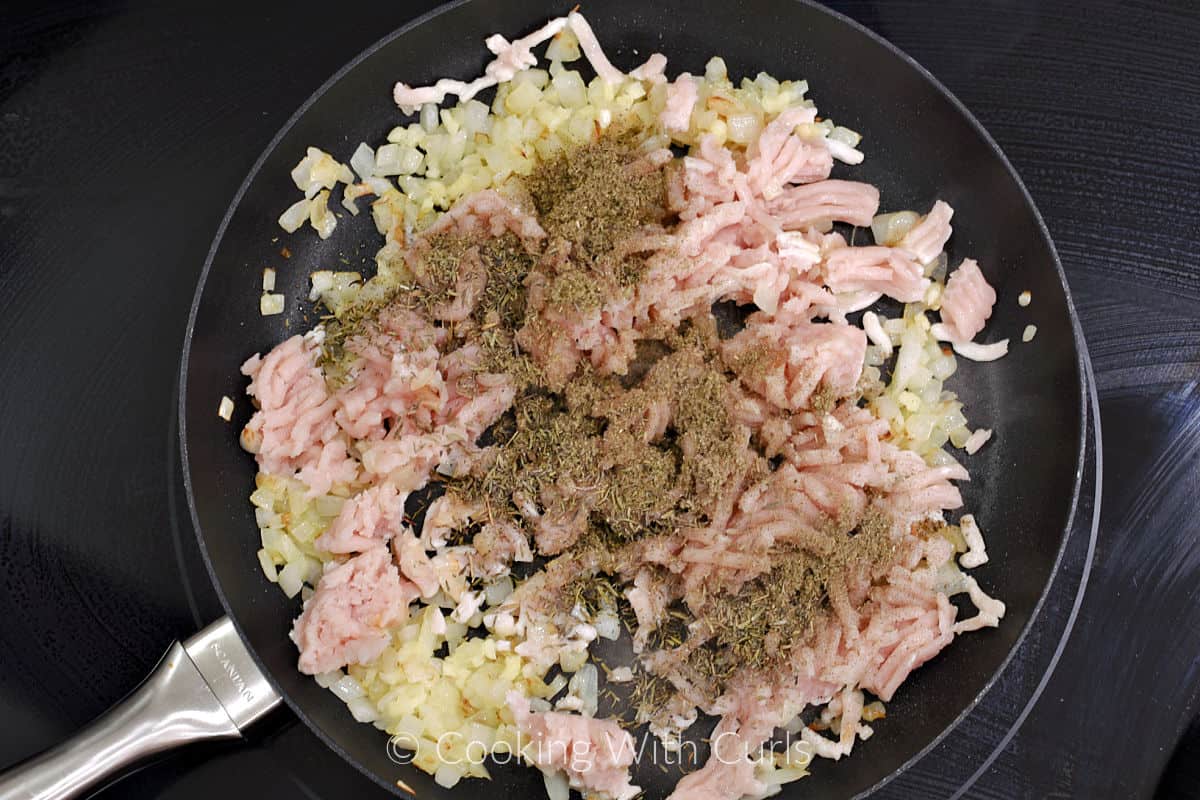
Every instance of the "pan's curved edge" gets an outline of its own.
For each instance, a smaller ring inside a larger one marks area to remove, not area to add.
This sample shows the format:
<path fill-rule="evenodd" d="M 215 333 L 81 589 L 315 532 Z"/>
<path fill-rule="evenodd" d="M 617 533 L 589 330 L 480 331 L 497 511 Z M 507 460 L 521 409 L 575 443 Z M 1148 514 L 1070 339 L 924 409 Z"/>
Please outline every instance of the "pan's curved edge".
<path fill-rule="evenodd" d="M 1058 574 L 1078 509 L 1087 447 L 1087 410 L 1089 403 L 1090 360 L 1068 281 L 1052 237 L 1044 220 L 1025 184 L 999 145 L 969 109 L 947 87 L 922 65 L 894 44 L 850 17 L 810 0 L 793 0 L 801 5 L 812 7 L 830 15 L 884 47 L 913 69 L 952 105 L 992 151 L 1016 185 L 1027 209 L 1033 216 L 1039 233 L 1048 246 L 1053 264 L 1062 286 L 1073 333 L 1076 355 L 1076 375 L 1079 385 L 1078 417 L 1080 421 L 1076 451 L 1076 470 L 1069 511 L 1050 575 L 1027 622 L 1007 655 L 976 696 L 946 728 L 917 753 L 873 786 L 855 796 L 856 800 L 869 796 L 925 757 L 966 719 L 1009 667 L 1044 608 L 1054 577 Z M 1084 587 L 1081 585 L 1064 638 L 1069 634 Z M 1021 716 L 1022 720 L 1044 687 L 1047 673 Z M 967 785 L 974 782 L 995 757 L 994 752 L 972 777 Z M 1089 570 L 1094 543 L 1094 524 L 1088 558 Z M 1097 448 L 1099 448 L 1099 419 L 1097 414 L 1096 424 Z M 1097 449 L 1097 469 L 1099 485 L 1100 459 Z M 1058 661 L 1057 651 L 1050 668 Z M 1098 502 L 1094 520 L 1099 518 Z"/>
<path fill-rule="evenodd" d="M 1068 281 L 1052 237 L 1039 210 L 1023 181 L 999 145 L 969 109 L 939 80 L 916 60 L 881 36 L 848 16 L 809 0 L 793 0 L 801 4 L 819 9 L 858 31 L 890 51 L 913 69 L 952 105 L 991 149 L 1019 190 L 1026 207 L 1035 220 L 1038 231 L 1047 244 L 1063 290 L 1072 327 L 1076 354 L 1076 367 L 1079 386 L 1079 433 L 1077 443 L 1076 470 L 1069 511 L 1061 540 L 1050 575 L 1029 618 L 1006 657 L 976 696 L 948 726 L 916 754 L 886 777 L 855 798 L 867 797 L 921 760 L 960 725 L 971 713 L 1009 667 L 1042 612 L 1054 577 L 1059 571 L 1070 533 L 1074 526 L 1082 484 L 1087 442 L 1087 410 L 1089 399 L 1090 360 Z M 995 756 L 994 752 L 971 778 L 972 784 Z M 1022 719 L 1044 686 L 1044 681 L 1036 689 L 1035 696 L 1022 714 Z M 1099 442 L 1099 418 L 1096 422 L 1097 442 Z M 1089 567 L 1093 547 L 1089 544 Z M 1072 624 L 1078 605 L 1072 611 Z M 1096 470 L 1099 474 L 1100 462 L 1098 457 Z M 1070 624 L 1063 637 L 1070 633 Z M 1098 521 L 1098 503 L 1095 514 Z"/>
<path fill-rule="evenodd" d="M 1007 669 L 1043 610 L 1054 576 L 1058 573 L 1078 508 L 1086 450 L 1089 364 L 1087 350 L 1068 282 L 1050 232 L 1029 191 L 1002 149 L 965 105 L 919 62 L 878 34 L 848 16 L 811 0 L 792 1 L 830 16 L 884 47 L 912 69 L 946 99 L 990 148 L 1017 187 L 1051 253 L 1053 263 L 1061 282 L 1074 335 L 1077 376 L 1080 387 L 1078 413 L 1081 421 L 1077 443 L 1076 470 L 1069 513 L 1052 569 L 1030 616 L 1008 654 L 970 704 L 918 753 L 856 798 L 867 797 L 926 756 L 967 718 Z M 415 28 L 472 0 L 452 0 L 418 17 L 370 45 L 326 80 L 288 119 L 257 158 L 231 202 L 215 234 L 197 283 L 186 325 L 178 379 L 179 397 L 177 406 L 180 455 L 189 514 L 206 568 L 222 604 L 228 613 L 231 606 L 217 577 L 199 525 L 191 477 L 187 433 L 186 404 L 189 357 L 196 319 L 207 278 L 229 222 L 268 157 L 300 118 L 336 83 L 374 53 Z M 290 709 L 332 750 L 382 788 L 394 793 L 395 787 L 364 766 L 309 719 L 306 713 L 280 688 L 273 675 L 267 670 L 252 646 L 247 649 L 274 690 L 278 692 Z M 247 638 L 237 618 L 229 614 L 240 637 Z M 985 768 L 986 764 L 972 777 L 972 783 Z M 1036 690 L 1034 700 L 1045 682 Z"/>
<path fill-rule="evenodd" d="M 269 156 L 292 128 L 328 90 L 362 62 L 394 40 L 434 18 L 472 0 L 451 0 L 409 22 L 372 44 L 339 69 L 305 100 L 270 140 L 252 166 L 229 205 L 215 234 L 204 263 L 191 304 L 184 337 L 179 376 L 177 383 L 179 394 L 177 409 L 179 437 L 179 448 L 188 512 L 205 566 L 220 601 L 240 637 L 248 642 L 244 629 L 234 614 L 230 613 L 231 605 L 216 574 L 201 529 L 197 513 L 191 476 L 187 432 L 186 404 L 189 361 L 196 320 L 204 290 L 214 260 L 228 226 L 243 198 Z M 341 758 L 386 791 L 396 793 L 396 787 L 362 764 L 309 719 L 307 714 L 281 687 L 253 647 L 247 644 L 247 648 L 256 665 L 272 688 L 317 737 Z"/>
<path fill-rule="evenodd" d="M 1012 739 L 1031 712 L 1053 675 L 1075 624 L 1085 595 L 1093 564 L 1101 513 L 1103 482 L 1103 445 L 1099 401 L 1090 356 L 1085 346 L 1082 356 L 1088 381 L 1089 404 L 1094 427 L 1095 471 L 1095 484 L 1093 488 L 1093 504 L 1087 550 L 1078 588 L 1065 626 L 1046 669 L 1030 697 L 1006 733 L 995 746 L 991 753 L 948 800 L 958 800 L 963 797 L 991 766 Z M 1081 327 L 1076 323 L 1077 334 L 1082 341 Z"/>

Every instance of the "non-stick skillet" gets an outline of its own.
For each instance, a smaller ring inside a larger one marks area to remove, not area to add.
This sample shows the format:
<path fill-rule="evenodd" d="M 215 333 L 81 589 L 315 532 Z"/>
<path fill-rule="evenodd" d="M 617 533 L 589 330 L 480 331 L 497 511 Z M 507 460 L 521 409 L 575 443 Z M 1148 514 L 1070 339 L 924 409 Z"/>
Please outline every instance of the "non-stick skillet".
<path fill-rule="evenodd" d="M 1038 325 L 1037 339 L 991 365 L 962 362 L 952 386 L 962 397 L 972 420 L 998 431 L 995 440 L 967 462 L 974 480 L 962 488 L 966 501 L 988 528 L 991 561 L 974 574 L 1009 607 L 1001 627 L 963 638 L 913 675 L 889 705 L 887 719 L 848 762 L 823 762 L 783 796 L 848 797 L 868 791 L 916 757 L 974 705 L 1016 648 L 1035 615 L 1059 558 L 1081 478 L 1084 426 L 1082 347 L 1064 277 L 1041 218 L 1005 157 L 969 113 L 917 64 L 865 29 L 819 6 L 793 1 L 706 2 L 609 0 L 584 9 L 614 63 L 627 69 L 657 50 L 669 56 L 669 72 L 701 70 L 709 55 L 723 55 L 732 74 L 806 78 L 821 111 L 865 134 L 866 163 L 842 174 L 879 185 L 887 209 L 924 208 L 939 196 L 956 208 L 951 260 L 976 256 L 1000 296 L 987 336 L 1017 340 L 1026 323 Z M 487 54 L 479 44 L 490 33 L 516 34 L 565 12 L 570 4 L 516 0 L 472 0 L 446 6 L 390 35 L 351 62 L 312 96 L 268 146 L 236 196 L 213 244 L 194 301 L 181 370 L 181 438 L 192 517 L 212 576 L 229 615 L 183 645 L 173 645 L 149 681 L 77 738 L 0 776 L 0 798 L 70 797 L 153 753 L 196 739 L 234 736 L 283 701 L 340 755 L 394 793 L 400 779 L 422 798 L 464 796 L 478 790 L 497 797 L 541 796 L 541 779 L 533 769 L 499 768 L 488 786 L 465 783 L 448 792 L 416 769 L 394 764 L 384 733 L 354 721 L 341 701 L 296 670 L 296 650 L 286 635 L 299 606 L 264 580 L 257 564 L 258 533 L 247 496 L 256 468 L 236 439 L 252 408 L 242 400 L 231 425 L 215 414 L 220 396 L 244 397 L 238 366 L 246 357 L 314 324 L 303 298 L 311 270 L 368 262 L 378 244 L 368 215 L 344 219 L 329 241 L 301 233 L 284 240 L 274 221 L 294 197 L 288 173 L 309 144 L 346 156 L 361 141 L 379 141 L 401 118 L 389 94 L 396 79 L 419 85 L 445 75 L 478 75 Z M 263 266 L 277 267 L 279 289 L 289 297 L 287 317 L 260 317 L 257 286 Z M 664 795 L 673 781 L 652 768 L 637 775 L 650 797 Z M 1020 309 L 1014 298 L 1031 290 L 1035 303 Z"/>

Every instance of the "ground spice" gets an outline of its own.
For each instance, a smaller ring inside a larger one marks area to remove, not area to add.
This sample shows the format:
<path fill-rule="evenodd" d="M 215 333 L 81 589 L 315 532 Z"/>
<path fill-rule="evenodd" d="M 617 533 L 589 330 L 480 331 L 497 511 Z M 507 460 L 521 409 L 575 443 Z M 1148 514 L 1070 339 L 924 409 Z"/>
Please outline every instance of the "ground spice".
<path fill-rule="evenodd" d="M 587 369 L 567 386 L 561 397 L 540 391 L 517 398 L 514 405 L 516 427 L 511 437 L 496 442 L 495 458 L 483 475 L 470 477 L 452 489 L 471 499 L 486 498 L 493 509 L 500 509 L 515 521 L 521 521 L 513 496 L 556 503 L 552 511 L 568 510 L 562 497 L 586 506 L 591 539 L 610 552 L 645 535 L 672 530 L 679 522 L 695 523 L 727 487 L 729 476 L 744 470 L 752 455 L 746 447 L 748 432 L 730 424 L 725 402 L 727 379 L 703 361 L 702 354 L 692 348 L 666 356 L 648 372 L 641 384 L 627 390 L 612 378 L 597 377 Z M 675 407 L 673 423 L 659 440 L 653 440 L 646 428 L 648 419 L 661 404 Z"/>
<path fill-rule="evenodd" d="M 500 237 L 488 240 L 480 248 L 480 256 L 488 274 L 488 280 L 474 316 L 486 326 L 490 322 L 508 330 L 516 330 L 524 321 L 526 312 L 524 280 L 537 263 L 537 255 L 530 252 L 515 234 L 508 232 Z"/>
<path fill-rule="evenodd" d="M 361 290 L 352 302 L 344 303 L 336 312 L 321 317 L 325 333 L 317 363 L 321 369 L 330 388 L 336 390 L 348 380 L 358 356 L 346 348 L 347 344 L 356 337 L 368 335 L 378 327 L 378 319 L 383 310 L 405 294 L 408 287 L 400 286 L 387 286 L 381 283 L 377 283 Z"/>
<path fill-rule="evenodd" d="M 822 381 L 812 393 L 810 397 L 809 406 L 816 412 L 822 414 L 826 414 L 834 410 L 838 401 L 838 395 L 836 391 L 826 383 Z"/>
<path fill-rule="evenodd" d="M 564 239 L 572 244 L 572 257 L 581 262 L 598 265 L 621 243 L 646 224 L 661 221 L 665 213 L 665 181 L 662 169 L 647 170 L 638 167 L 637 135 L 617 130 L 607 134 L 594 143 L 562 153 L 538 166 L 524 181 L 543 226 L 551 237 Z"/>
<path fill-rule="evenodd" d="M 441 233 L 430 237 L 418 256 L 410 261 L 410 266 L 419 284 L 424 290 L 424 299 L 431 305 L 451 299 L 458 280 L 461 264 L 469 252 L 478 246 L 476 241 L 463 235 L 454 233 Z"/>
<path fill-rule="evenodd" d="M 720 592 L 703 598 L 697 616 L 709 637 L 695 666 L 720 681 L 726 679 L 734 670 L 744 668 L 765 669 L 786 661 L 794 647 L 803 642 L 811 631 L 814 623 L 828 608 L 830 587 L 845 580 L 852 570 L 872 570 L 895 559 L 891 517 L 875 508 L 869 508 L 857 521 L 849 524 L 844 520 L 830 520 L 826 532 L 831 545 L 827 553 L 818 554 L 801 548 L 780 549 L 773 553 L 771 571 L 748 582 L 736 593 Z"/>
<path fill-rule="evenodd" d="M 636 251 L 623 255 L 621 245 L 647 226 L 661 224 L 665 216 L 665 180 L 663 170 L 639 163 L 638 136 L 632 132 L 617 131 L 608 133 L 594 143 L 561 154 L 538 166 L 523 182 L 550 240 L 550 249 L 561 247 L 567 257 L 548 261 L 546 301 L 550 308 L 591 310 L 599 307 L 606 298 L 634 288 L 648 269 L 645 255 Z"/>
<path fill-rule="evenodd" d="M 573 309 L 588 311 L 601 307 L 605 298 L 605 294 L 602 288 L 587 272 L 580 270 L 567 270 L 558 275 L 551 283 L 547 291 L 547 305 L 555 310 L 569 312 Z"/>
<path fill-rule="evenodd" d="M 525 279 L 540 257 L 510 231 L 498 237 L 467 236 L 449 231 L 431 236 L 409 251 L 401 265 L 404 279 L 385 283 L 376 278 L 357 299 L 323 318 L 326 335 L 319 363 L 332 389 L 344 384 L 356 358 L 345 346 L 352 337 L 368 335 L 378 328 L 379 316 L 391 306 L 414 310 L 431 319 L 456 297 L 465 269 L 483 270 L 487 277 L 471 316 L 470 328 L 482 350 L 481 371 L 511 374 L 520 387 L 540 381 L 539 369 L 515 345 L 515 334 L 527 318 Z M 452 335 L 448 346 L 456 347 L 462 342 Z M 451 327 L 452 334 L 462 332 Z"/>
<path fill-rule="evenodd" d="M 750 429 L 736 423 L 730 412 L 740 379 L 776 373 L 782 354 L 764 342 L 724 361 L 716 319 L 704 310 L 679 325 L 642 329 L 636 360 L 624 377 L 598 375 L 587 363 L 550 378 L 517 344 L 535 341 L 550 353 L 562 329 L 546 322 L 546 313 L 579 313 L 627 296 L 644 277 L 652 262 L 629 241 L 640 232 L 665 223 L 665 171 L 644 168 L 634 135 L 618 132 L 541 164 L 522 183 L 548 237 L 535 245 L 508 232 L 498 237 L 445 233 L 418 240 L 406 253 L 402 280 L 373 291 L 327 320 L 323 362 L 327 376 L 345 376 L 354 362 L 346 341 L 369 330 L 389 303 L 421 313 L 449 331 L 447 347 L 476 343 L 482 352 L 480 371 L 510 374 L 518 390 L 511 410 L 485 436 L 486 451 L 470 475 L 447 482 L 446 491 L 486 505 L 490 521 L 511 521 L 533 536 L 529 505 L 544 515 L 559 514 L 579 525 L 575 542 L 517 590 L 535 592 L 542 608 L 592 614 L 616 606 L 629 627 L 633 625 L 619 580 L 642 566 L 639 548 L 647 538 L 707 524 L 720 504 L 769 473 L 770 463 L 751 447 Z M 766 554 L 771 568 L 734 591 L 715 587 L 674 608 L 650 640 L 651 648 L 671 655 L 700 691 L 713 698 L 735 669 L 768 669 L 782 662 L 829 610 L 829 591 L 851 571 L 872 570 L 894 558 L 890 517 L 872 510 L 855 519 L 843 513 L 823 530 L 827 549 L 781 548 Z M 680 701 L 673 685 L 644 672 L 633 690 L 640 722 Z M 452 327 L 435 319 L 464 289 L 480 293 L 468 320 Z M 821 386 L 813 395 L 812 409 L 831 412 L 838 399 Z M 457 389 L 470 395 L 475 376 L 467 375 Z"/>
<path fill-rule="evenodd" d="M 741 486 L 743 478 L 754 465 L 756 455 L 748 448 L 749 430 L 733 423 L 728 410 L 730 379 L 714 365 L 700 328 L 683 335 L 678 351 L 660 359 L 647 373 L 644 384 L 652 400 L 671 403 L 674 410 L 672 425 L 676 433 L 676 440 L 682 454 L 679 486 L 686 510 L 706 514 L 724 494 Z"/>
<path fill-rule="evenodd" d="M 727 367 L 749 382 L 764 381 L 771 375 L 777 372 L 783 365 L 786 354 L 779 348 L 769 347 L 760 340 L 734 354 L 726 356 Z"/>
<path fill-rule="evenodd" d="M 514 405 L 515 431 L 507 440 L 497 441 L 494 460 L 484 475 L 470 478 L 451 489 L 474 499 L 487 499 L 499 513 L 514 515 L 513 496 L 517 495 L 537 500 L 552 490 L 557 494 L 574 491 L 580 494 L 591 491 L 598 477 L 595 466 L 599 459 L 600 421 L 585 415 L 566 412 L 551 398 L 543 395 L 519 397 Z"/>

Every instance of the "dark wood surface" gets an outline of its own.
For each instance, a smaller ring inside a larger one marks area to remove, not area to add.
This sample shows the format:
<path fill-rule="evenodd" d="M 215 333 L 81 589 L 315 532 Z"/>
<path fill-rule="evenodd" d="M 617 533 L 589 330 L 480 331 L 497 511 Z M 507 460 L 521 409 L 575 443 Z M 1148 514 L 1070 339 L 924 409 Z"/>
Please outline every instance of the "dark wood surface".
<path fill-rule="evenodd" d="M 324 79 L 363 48 L 433 3 L 300 3 L 46 3 L 0 9 L 0 721 L 0 765 L 54 743 L 116 700 L 148 670 L 171 637 L 185 635 L 220 612 L 196 556 L 183 510 L 174 442 L 174 380 L 192 288 L 215 229 L 242 177 L 279 126 Z M 1200 10 L 1191 2 L 834 2 L 835 6 L 911 53 L 965 102 L 999 142 L 1027 183 L 1058 245 L 1089 343 L 1100 393 L 1105 470 L 1102 523 L 1087 593 L 1061 662 L 1027 720 L 968 797 L 1097 797 L 1200 796 L 1200 659 L 1200 549 L 1195 510 L 1200 489 L 1200 255 Z M 377 797 L 378 791 L 326 751 L 302 726 L 276 719 L 247 746 L 197 751 L 147 769 L 102 794 L 103 798 Z"/>

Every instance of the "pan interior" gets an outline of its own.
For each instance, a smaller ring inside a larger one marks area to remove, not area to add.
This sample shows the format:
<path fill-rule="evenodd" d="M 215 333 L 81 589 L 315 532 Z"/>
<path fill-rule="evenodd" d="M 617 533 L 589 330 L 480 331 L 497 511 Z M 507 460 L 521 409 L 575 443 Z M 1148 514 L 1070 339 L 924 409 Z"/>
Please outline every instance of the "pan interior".
<path fill-rule="evenodd" d="M 961 395 L 972 424 L 995 429 L 993 442 L 965 462 L 973 475 L 962 494 L 987 533 L 991 561 L 974 572 L 984 587 L 1008 604 L 1002 627 L 964 637 L 914 674 L 888 706 L 888 718 L 875 724 L 875 735 L 841 763 L 818 761 L 811 776 L 785 788 L 783 796 L 850 797 L 878 784 L 936 740 L 981 695 L 1025 632 L 1054 570 L 1069 523 L 1080 472 L 1082 397 L 1070 304 L 1051 243 L 1020 182 L 983 131 L 915 65 L 873 36 L 817 6 L 764 0 L 719 4 L 648 3 L 614 0 L 585 9 L 598 36 L 617 67 L 630 68 L 655 50 L 669 56 L 668 73 L 701 72 L 708 57 L 721 54 L 735 78 L 765 70 L 780 78 L 806 78 L 820 110 L 864 135 L 865 163 L 834 175 L 871 182 L 881 189 L 883 211 L 928 207 L 940 197 L 956 209 L 949 254 L 953 265 L 966 256 L 977 258 L 1000 297 L 988 329 L 995 338 L 1012 337 L 1012 354 L 990 365 L 961 361 L 950 386 Z M 252 409 L 241 399 L 231 425 L 213 413 L 222 394 L 244 399 L 240 362 L 317 322 L 306 301 L 309 273 L 318 269 L 369 269 L 379 239 L 367 214 L 342 219 L 333 237 L 322 242 L 308 228 L 286 240 L 274 221 L 297 195 L 288 173 L 311 144 L 346 160 L 359 141 L 379 142 L 401 118 L 389 95 L 396 79 L 418 86 L 445 75 L 468 77 L 479 73 L 487 55 L 481 43 L 490 33 L 518 34 L 565 10 L 560 4 L 519 0 L 475 0 L 445 8 L 417 26 L 390 36 L 334 77 L 289 123 L 248 178 L 216 242 L 197 299 L 183 379 L 183 441 L 193 514 L 211 572 L 229 612 L 267 673 L 302 719 L 349 760 L 392 790 L 401 779 L 423 797 L 465 797 L 475 790 L 502 797 L 542 796 L 542 779 L 536 771 L 512 766 L 494 769 L 492 785 L 444 790 L 423 773 L 390 761 L 384 733 L 353 721 L 342 702 L 296 670 L 296 650 L 286 635 L 299 606 L 263 579 L 254 553 L 260 545 L 248 494 L 253 484 L 254 461 L 238 447 L 237 435 Z M 262 267 L 276 266 L 278 287 L 289 299 L 285 316 L 261 317 L 257 306 Z M 649 797 L 666 795 L 672 782 L 652 767 L 638 772 Z M 1031 322 L 1039 327 L 1035 341 L 1021 345 L 1021 331 Z M 1020 309 L 1015 296 L 1028 289 L 1036 301 Z"/>

